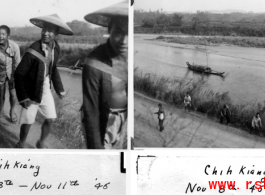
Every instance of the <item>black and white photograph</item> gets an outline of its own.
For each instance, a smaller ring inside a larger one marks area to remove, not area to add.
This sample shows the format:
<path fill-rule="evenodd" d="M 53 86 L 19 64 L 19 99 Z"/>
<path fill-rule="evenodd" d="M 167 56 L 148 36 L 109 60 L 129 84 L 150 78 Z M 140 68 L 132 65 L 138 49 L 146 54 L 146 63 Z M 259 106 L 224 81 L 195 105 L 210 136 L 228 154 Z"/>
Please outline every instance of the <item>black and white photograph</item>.
<path fill-rule="evenodd" d="M 129 0 L 101 0 L 97 1 L 87 0 L 12 0 L 1 2 L 0 41 L 0 148 L 78 149 L 127 149 L 127 127 L 128 61 L 128 26 Z"/>
<path fill-rule="evenodd" d="M 265 8 L 265 2 L 261 0 L 246 1 L 234 0 L 227 1 L 215 0 L 187 0 L 183 1 L 177 0 L 160 1 L 156 0 L 143 0 L 135 2 L 134 9 L 134 137 L 133 142 L 135 148 L 265 148 L 265 89 L 263 84 L 265 80 Z"/>

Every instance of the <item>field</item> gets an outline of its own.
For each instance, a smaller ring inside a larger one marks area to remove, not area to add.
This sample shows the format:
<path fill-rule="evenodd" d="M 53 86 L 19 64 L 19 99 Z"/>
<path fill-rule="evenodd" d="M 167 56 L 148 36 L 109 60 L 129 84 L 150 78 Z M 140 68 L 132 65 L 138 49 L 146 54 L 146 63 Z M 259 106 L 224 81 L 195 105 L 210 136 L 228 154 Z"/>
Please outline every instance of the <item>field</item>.
<path fill-rule="evenodd" d="M 96 45 L 86 44 L 73 44 L 63 43 L 59 43 L 60 47 L 60 54 L 58 62 L 59 65 L 70 66 L 75 64 L 79 59 L 83 60 L 87 55 Z M 17 43 L 19 44 L 21 56 L 23 56 L 26 50 L 30 45 L 32 43 L 26 42 L 21 42 Z"/>

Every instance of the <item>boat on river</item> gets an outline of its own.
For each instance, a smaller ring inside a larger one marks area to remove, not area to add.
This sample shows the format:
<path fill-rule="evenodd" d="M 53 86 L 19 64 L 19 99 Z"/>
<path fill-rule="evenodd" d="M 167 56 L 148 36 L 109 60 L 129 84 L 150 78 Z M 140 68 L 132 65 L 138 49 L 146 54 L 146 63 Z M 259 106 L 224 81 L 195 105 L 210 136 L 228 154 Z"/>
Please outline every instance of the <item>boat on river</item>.
<path fill-rule="evenodd" d="M 221 72 L 213 70 L 209 67 L 201 65 L 189 64 L 191 63 L 187 62 L 186 63 L 189 69 L 194 71 L 206 74 L 211 74 L 215 75 L 224 76 L 222 75 L 226 72 Z"/>

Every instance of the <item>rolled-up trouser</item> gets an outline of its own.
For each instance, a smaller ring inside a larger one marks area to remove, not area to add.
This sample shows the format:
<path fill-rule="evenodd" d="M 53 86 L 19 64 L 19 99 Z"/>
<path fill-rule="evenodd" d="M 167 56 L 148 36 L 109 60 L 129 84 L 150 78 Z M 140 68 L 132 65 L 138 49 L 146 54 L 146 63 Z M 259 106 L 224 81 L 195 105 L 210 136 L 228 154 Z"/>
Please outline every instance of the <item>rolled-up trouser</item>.
<path fill-rule="evenodd" d="M 10 81 L 7 76 L 4 80 L 2 79 L 0 79 L 0 111 L 2 111 L 4 106 L 5 101 L 6 87 L 6 83 L 8 83 L 9 87 L 9 91 L 12 90 L 14 90 L 14 81 Z"/>
<path fill-rule="evenodd" d="M 114 148 L 117 149 L 126 149 L 123 147 L 125 147 L 127 140 L 127 110 L 123 109 L 111 109 L 109 115 L 107 125 L 106 132 L 104 140 L 104 145 L 105 149 L 110 149 Z"/>

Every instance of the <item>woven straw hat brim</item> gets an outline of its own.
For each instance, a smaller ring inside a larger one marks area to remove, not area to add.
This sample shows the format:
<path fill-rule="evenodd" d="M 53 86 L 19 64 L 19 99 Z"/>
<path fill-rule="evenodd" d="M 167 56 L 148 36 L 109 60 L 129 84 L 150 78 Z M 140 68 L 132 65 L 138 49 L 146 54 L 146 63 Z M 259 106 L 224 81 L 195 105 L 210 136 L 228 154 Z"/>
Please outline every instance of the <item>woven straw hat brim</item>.
<path fill-rule="evenodd" d="M 74 34 L 71 28 L 59 18 L 57 14 L 53 14 L 55 15 L 44 16 L 30 19 L 30 22 L 35 25 L 41 28 L 43 28 L 44 24 L 47 23 L 54 25 L 58 27 L 59 27 L 59 34 L 66 35 L 74 35 Z"/>
<path fill-rule="evenodd" d="M 124 18 L 128 17 L 129 8 L 128 7 L 128 1 L 126 0 L 110 6 L 99 10 L 92 13 L 88 14 L 84 17 L 86 21 L 87 21 L 91 23 L 105 27 L 108 27 L 109 21 L 110 23 L 111 18 L 118 17 L 124 17 Z"/>

